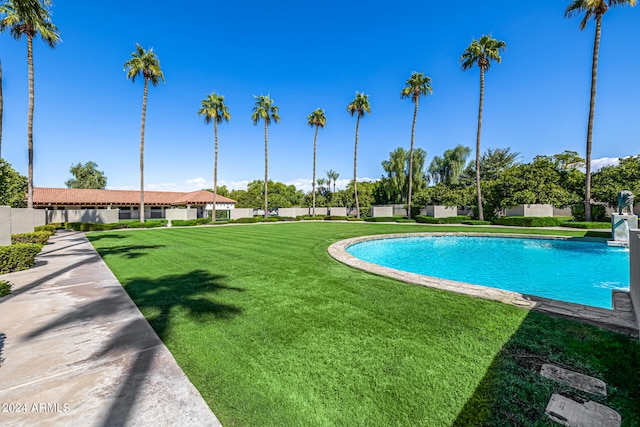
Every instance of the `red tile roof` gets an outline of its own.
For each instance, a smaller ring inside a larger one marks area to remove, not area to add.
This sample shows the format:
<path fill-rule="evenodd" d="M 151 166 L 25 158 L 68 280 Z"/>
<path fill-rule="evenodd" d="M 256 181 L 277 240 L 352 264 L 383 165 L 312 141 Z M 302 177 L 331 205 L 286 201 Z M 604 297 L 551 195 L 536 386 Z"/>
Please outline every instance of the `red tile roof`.
<path fill-rule="evenodd" d="M 138 205 L 140 201 L 140 194 L 138 190 L 107 190 L 85 189 L 51 188 L 43 188 L 35 187 L 34 192 L 34 207 L 40 207 L 56 205 L 84 205 L 88 206 L 99 205 Z M 200 205 L 213 202 L 213 193 L 203 190 L 191 192 L 176 192 L 144 191 L 144 205 L 185 205 L 189 204 Z M 235 203 L 237 201 L 218 195 L 217 203 Z"/>

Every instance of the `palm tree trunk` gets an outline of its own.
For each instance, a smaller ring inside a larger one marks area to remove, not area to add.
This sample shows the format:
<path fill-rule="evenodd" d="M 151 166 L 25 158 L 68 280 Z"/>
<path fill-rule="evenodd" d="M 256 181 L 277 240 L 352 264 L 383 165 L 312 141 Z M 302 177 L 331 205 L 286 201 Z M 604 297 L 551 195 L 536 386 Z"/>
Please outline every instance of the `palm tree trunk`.
<path fill-rule="evenodd" d="M 313 174 L 312 189 L 313 197 L 312 195 L 313 200 L 312 205 L 313 206 L 312 210 L 312 214 L 315 218 L 316 213 L 315 209 L 316 203 L 316 158 L 317 150 L 316 152 L 317 147 L 316 142 L 317 144 L 317 140 L 318 130 L 319 128 L 316 124 L 316 128 L 314 138 L 314 147 L 313 170 Z"/>
<path fill-rule="evenodd" d="M 264 191 L 264 218 L 268 218 L 268 123 L 265 119 L 265 168 Z"/>
<path fill-rule="evenodd" d="M 484 95 L 484 68 L 480 65 L 480 95 L 478 117 L 477 139 L 476 144 L 476 175 L 477 193 L 478 215 L 478 220 L 484 220 L 484 216 L 483 209 L 481 192 L 480 171 L 480 146 L 482 122 L 483 105 Z"/>
<path fill-rule="evenodd" d="M 412 192 L 413 170 L 413 162 L 414 142 L 415 128 L 417 116 L 418 108 L 418 99 L 416 96 L 415 100 L 415 104 L 411 135 L 411 143 L 409 155 L 409 177 L 408 190 L 407 209 L 407 213 L 408 219 L 411 219 L 411 210 Z"/>
<path fill-rule="evenodd" d="M 212 222 L 216 222 L 216 213 L 217 191 L 217 175 L 218 153 L 218 142 L 217 121 L 215 117 L 213 121 L 214 127 L 214 184 L 213 188 L 214 192 L 213 200 L 212 213 Z"/>
<path fill-rule="evenodd" d="M 592 65 L 592 74 L 590 96 L 590 105 L 588 121 L 586 148 L 586 161 L 585 196 L 584 204 L 585 208 L 585 221 L 592 221 L 591 208 L 591 164 L 592 136 L 596 95 L 597 68 L 598 64 L 599 49 L 601 33 L 601 24 L 602 14 L 597 14 L 596 19 L 596 27 L 593 52 Z"/>
<path fill-rule="evenodd" d="M 145 78 L 145 83 L 144 88 L 142 110 L 141 126 L 140 139 L 140 193 L 139 216 L 140 222 L 145 223 L 144 198 L 144 138 L 145 132 L 146 110 L 147 99 L 148 89 L 148 79 Z"/>
<path fill-rule="evenodd" d="M 354 154 L 354 177 L 353 182 L 356 211 L 356 218 L 360 218 L 360 211 L 358 199 L 357 186 L 357 157 L 358 139 L 359 125 L 360 115 L 358 115 L 356 125 L 355 143 Z"/>
<path fill-rule="evenodd" d="M 1 150 L 2 146 L 2 134 L 3 114 L 3 104 L 2 83 L 2 69 L 1 60 L 0 63 L 0 158 L 2 158 Z"/>
<path fill-rule="evenodd" d="M 33 147 L 33 126 L 34 104 L 34 75 L 33 54 L 32 43 L 33 37 L 30 35 L 27 36 L 28 58 L 28 85 L 29 95 L 28 118 L 28 195 L 27 208 L 33 208 Z"/>

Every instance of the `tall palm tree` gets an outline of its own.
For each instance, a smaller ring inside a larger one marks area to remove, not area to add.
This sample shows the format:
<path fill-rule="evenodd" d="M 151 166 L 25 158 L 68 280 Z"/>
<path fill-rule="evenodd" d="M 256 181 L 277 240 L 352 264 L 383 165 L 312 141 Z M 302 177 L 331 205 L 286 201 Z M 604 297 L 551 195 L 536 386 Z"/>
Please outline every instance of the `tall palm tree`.
<path fill-rule="evenodd" d="M 415 128 L 418 110 L 419 99 L 420 97 L 432 94 L 431 82 L 432 80 L 429 76 L 425 76 L 424 73 L 412 72 L 412 74 L 406 82 L 406 87 L 401 90 L 401 98 L 410 98 L 415 105 L 412 125 L 410 151 L 409 152 L 409 168 L 407 208 L 408 218 L 411 219 L 412 184 L 413 178 L 413 164 L 414 142 Z"/>
<path fill-rule="evenodd" d="M 357 154 L 359 130 L 359 123 L 361 118 L 365 116 L 366 113 L 370 113 L 370 107 L 369 96 L 363 93 L 356 92 L 356 95 L 353 101 L 346 107 L 351 116 L 357 116 L 355 136 L 354 161 L 354 177 L 353 182 L 356 211 L 356 217 L 360 219 L 360 212 L 357 189 Z"/>
<path fill-rule="evenodd" d="M 214 192 L 212 211 L 212 222 L 216 221 L 217 184 L 218 145 L 218 135 L 217 124 L 224 121 L 229 122 L 231 116 L 224 102 L 224 95 L 219 95 L 214 92 L 208 95 L 201 103 L 201 107 L 197 114 L 200 116 L 204 116 L 205 123 L 213 122 L 214 128 L 214 184 L 213 188 Z"/>
<path fill-rule="evenodd" d="M 478 116 L 478 121 L 476 147 L 476 174 L 477 196 L 479 219 L 484 220 L 481 191 L 480 176 L 480 142 L 482 123 L 482 119 L 484 95 L 484 74 L 490 67 L 492 60 L 501 63 L 500 52 L 506 49 L 506 42 L 492 38 L 490 35 L 483 35 L 480 39 L 474 40 L 464 51 L 460 59 L 461 66 L 464 71 L 473 67 L 473 65 L 478 65 L 480 72 L 480 94 Z"/>
<path fill-rule="evenodd" d="M 141 223 L 145 221 L 144 204 L 144 141 L 148 87 L 149 81 L 154 86 L 158 85 L 160 81 L 165 82 L 163 73 L 161 69 L 159 60 L 152 48 L 145 50 L 140 44 L 136 43 L 136 50 L 130 54 L 131 58 L 124 63 L 124 70 L 127 74 L 127 78 L 134 82 L 136 78 L 141 75 L 144 79 L 144 87 L 142 109 L 140 140 L 140 199 L 139 210 Z"/>
<path fill-rule="evenodd" d="M 333 193 L 335 193 L 336 183 L 336 182 L 339 177 L 339 173 L 331 169 L 327 171 L 325 171 L 325 175 L 326 175 L 329 182 L 329 187 L 331 183 L 332 181 L 333 183 Z M 328 189 L 331 191 L 331 188 Z"/>
<path fill-rule="evenodd" d="M 261 118 L 264 122 L 265 150 L 265 168 L 264 191 L 264 217 L 268 218 L 268 127 L 271 121 L 278 123 L 280 120 L 279 111 L 279 107 L 274 104 L 274 100 L 270 98 L 269 93 L 268 95 L 254 96 L 256 100 L 253 110 L 252 116 L 253 124 L 257 125 Z"/>
<path fill-rule="evenodd" d="M 579 30 L 584 30 L 589 20 L 592 18 L 596 21 L 596 26 L 592 60 L 590 99 L 587 134 L 586 149 L 586 168 L 585 191 L 585 217 L 586 221 L 591 221 L 591 163 L 592 135 L 594 116 L 598 59 L 601 34 L 601 29 L 602 17 L 607 11 L 609 7 L 630 5 L 632 7 L 636 5 L 637 0 L 572 0 L 565 11 L 564 16 L 570 18 L 576 15 L 584 13 L 583 18 L 580 23 Z"/>
<path fill-rule="evenodd" d="M 27 208 L 33 208 L 33 133 L 34 95 L 33 40 L 38 34 L 52 49 L 60 40 L 60 35 L 56 26 L 52 23 L 49 8 L 51 2 L 47 0 L 43 1 L 37 0 L 8 0 L 0 6 L 0 16 L 4 16 L 0 22 L 0 32 L 8 28 L 15 39 L 19 40 L 25 34 L 27 41 L 28 77 L 29 96 L 28 117 L 28 185 Z"/>
<path fill-rule="evenodd" d="M 326 124 L 326 119 L 324 111 L 320 107 L 313 112 L 307 116 L 308 126 L 315 127 L 314 142 L 313 172 L 312 191 L 313 196 L 312 207 L 312 215 L 315 216 L 316 214 L 315 210 L 316 196 L 315 188 L 316 186 L 316 171 L 317 137 L 319 128 L 323 128 Z"/>

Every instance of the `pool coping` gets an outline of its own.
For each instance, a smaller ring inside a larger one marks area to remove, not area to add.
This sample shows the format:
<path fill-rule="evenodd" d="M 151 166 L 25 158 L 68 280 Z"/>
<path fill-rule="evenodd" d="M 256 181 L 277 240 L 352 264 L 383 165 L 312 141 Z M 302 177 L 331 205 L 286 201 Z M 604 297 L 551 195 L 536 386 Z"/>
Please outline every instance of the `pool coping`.
<path fill-rule="evenodd" d="M 558 317 L 571 319 L 635 337 L 639 337 L 639 327 L 628 291 L 612 290 L 613 310 L 557 300 L 484 286 L 407 272 L 371 263 L 357 258 L 348 253 L 346 249 L 353 244 L 365 241 L 426 236 L 467 236 L 521 238 L 555 240 L 604 241 L 608 239 L 591 237 L 547 236 L 515 234 L 477 233 L 421 232 L 419 233 L 400 233 L 360 236 L 336 242 L 329 246 L 328 252 L 334 259 L 351 267 L 370 273 L 395 279 L 406 283 L 453 292 L 473 297 L 500 302 Z"/>

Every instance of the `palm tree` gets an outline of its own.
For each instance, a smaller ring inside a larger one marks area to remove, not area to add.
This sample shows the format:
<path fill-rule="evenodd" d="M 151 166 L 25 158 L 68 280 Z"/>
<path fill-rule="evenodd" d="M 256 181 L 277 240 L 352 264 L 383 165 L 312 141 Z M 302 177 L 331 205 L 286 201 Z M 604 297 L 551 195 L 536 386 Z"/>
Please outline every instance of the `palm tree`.
<path fill-rule="evenodd" d="M 218 135 L 217 124 L 224 121 L 229 122 L 231 117 L 227 107 L 224 102 L 224 96 L 214 93 L 208 95 L 201 103 L 201 107 L 197 114 L 200 116 L 204 116 L 205 123 L 213 122 L 214 128 L 214 179 L 213 194 L 214 192 L 212 211 L 212 222 L 216 221 L 217 184 L 218 145 Z"/>
<path fill-rule="evenodd" d="M 329 189 L 331 192 L 331 182 L 333 182 L 333 193 L 335 193 L 336 183 L 336 182 L 339 177 L 339 173 L 331 169 L 327 171 L 325 171 L 325 175 L 326 175 L 329 182 Z"/>
<path fill-rule="evenodd" d="M 324 111 L 320 107 L 313 112 L 307 116 L 308 124 L 309 126 L 314 127 L 315 125 L 314 144 L 313 171 L 312 192 L 313 196 L 312 209 L 312 215 L 315 216 L 316 214 L 315 210 L 316 196 L 315 190 L 316 182 L 316 159 L 317 137 L 319 128 L 323 128 L 326 124 L 326 119 Z"/>
<path fill-rule="evenodd" d="M 591 221 L 591 163 L 592 135 L 596 93 L 597 68 L 601 33 L 601 29 L 602 17 L 607 11 L 609 7 L 630 5 L 632 7 L 636 5 L 637 0 L 572 0 L 565 11 L 564 16 L 570 18 L 576 15 L 584 13 L 583 18 L 580 23 L 579 30 L 584 30 L 590 18 L 594 19 L 596 23 L 595 37 L 594 41 L 592 61 L 590 99 L 587 134 L 586 149 L 586 168 L 585 191 L 585 217 L 586 221 Z"/>
<path fill-rule="evenodd" d="M 413 178 L 413 164 L 414 142 L 415 128 L 418 110 L 419 97 L 432 94 L 431 82 L 432 80 L 429 76 L 425 76 L 424 73 L 413 72 L 409 79 L 406 82 L 406 86 L 401 92 L 401 98 L 410 98 L 415 105 L 412 125 L 410 151 L 409 152 L 409 167 L 407 208 L 408 218 L 411 219 L 412 184 Z"/>
<path fill-rule="evenodd" d="M 150 81 L 154 87 L 158 85 L 161 80 L 164 84 L 164 76 L 160 66 L 159 59 L 150 47 L 147 51 L 136 42 L 136 50 L 130 54 L 131 58 L 124 63 L 124 70 L 127 74 L 127 78 L 134 82 L 136 77 L 143 75 L 144 83 L 140 139 L 140 206 L 139 204 L 140 221 L 144 222 L 145 218 L 144 209 L 144 140 L 148 86 Z"/>
<path fill-rule="evenodd" d="M 34 101 L 34 76 L 33 53 L 33 40 L 38 34 L 52 49 L 61 40 L 57 27 L 52 23 L 49 8 L 51 2 L 46 0 L 41 3 L 39 0 L 8 0 L 0 6 L 0 16 L 4 16 L 0 22 L 0 32 L 8 28 L 15 39 L 20 40 L 24 34 L 27 40 L 28 78 L 29 95 L 28 118 L 28 187 L 27 208 L 33 208 L 33 127 Z"/>
<path fill-rule="evenodd" d="M 357 151 L 358 145 L 359 123 L 361 118 L 365 116 L 366 113 L 370 113 L 370 103 L 367 95 L 356 91 L 356 95 L 353 101 L 346 107 L 351 116 L 356 116 L 357 118 L 355 136 L 354 161 L 354 176 L 353 183 L 356 212 L 356 217 L 360 219 L 360 212 L 356 181 L 357 183 Z"/>
<path fill-rule="evenodd" d="M 265 168 L 264 191 L 264 217 L 268 218 L 268 127 L 272 120 L 276 123 L 280 122 L 279 107 L 274 104 L 274 100 L 270 98 L 269 93 L 268 95 L 254 96 L 256 100 L 253 110 L 252 116 L 253 124 L 256 125 L 259 123 L 260 119 L 264 120 L 265 152 Z"/>
<path fill-rule="evenodd" d="M 480 181 L 480 143 L 484 95 L 484 74 L 489 68 L 492 60 L 501 63 L 500 52 L 507 48 L 504 41 L 497 40 L 488 35 L 483 35 L 480 39 L 474 40 L 464 51 L 460 59 L 461 66 L 464 72 L 477 64 L 480 70 L 480 95 L 478 115 L 478 121 L 476 147 L 476 175 L 477 197 L 479 219 L 484 221 Z"/>

